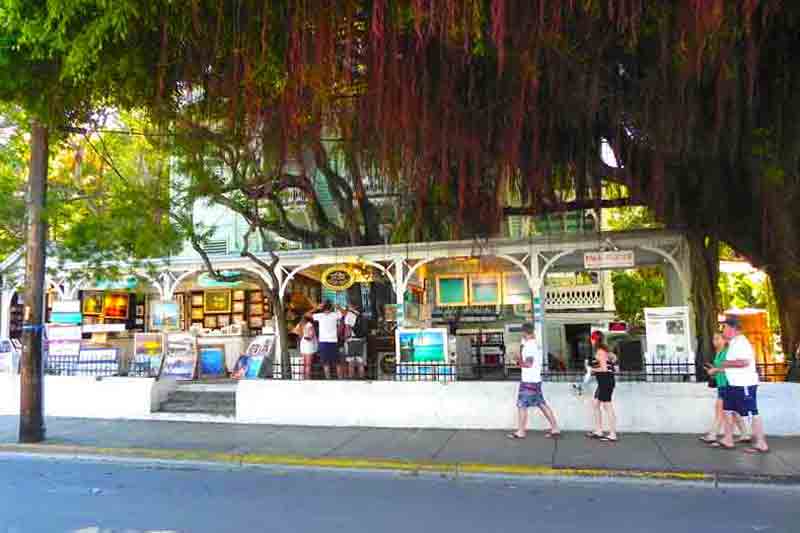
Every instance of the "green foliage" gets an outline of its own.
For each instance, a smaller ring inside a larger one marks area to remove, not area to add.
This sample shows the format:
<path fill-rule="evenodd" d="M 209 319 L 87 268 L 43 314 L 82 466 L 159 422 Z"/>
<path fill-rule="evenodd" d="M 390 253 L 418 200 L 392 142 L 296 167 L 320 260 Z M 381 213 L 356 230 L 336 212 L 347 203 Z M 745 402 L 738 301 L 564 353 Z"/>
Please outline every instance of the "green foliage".
<path fill-rule="evenodd" d="M 0 260 L 20 246 L 24 237 L 24 226 L 25 210 L 24 195 L 27 170 L 27 158 L 28 151 L 25 127 L 20 127 L 19 118 L 24 115 L 17 107 L 7 106 L 0 106 Z"/>
<path fill-rule="evenodd" d="M 666 286 L 663 274 L 656 268 L 642 268 L 640 269 L 613 273 L 612 278 L 617 316 L 629 324 L 635 326 L 644 326 L 644 307 L 657 307 L 665 305 L 665 294 Z"/>

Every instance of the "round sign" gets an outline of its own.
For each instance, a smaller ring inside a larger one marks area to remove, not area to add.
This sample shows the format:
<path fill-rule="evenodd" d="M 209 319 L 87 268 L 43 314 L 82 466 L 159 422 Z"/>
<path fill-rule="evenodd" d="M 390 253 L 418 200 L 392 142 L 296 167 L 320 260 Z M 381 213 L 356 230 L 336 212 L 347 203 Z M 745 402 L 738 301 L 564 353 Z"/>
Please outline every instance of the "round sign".
<path fill-rule="evenodd" d="M 339 265 L 328 268 L 324 272 L 321 279 L 323 286 L 330 290 L 339 291 L 344 291 L 351 287 L 355 282 L 355 276 L 351 269 L 345 265 Z"/>

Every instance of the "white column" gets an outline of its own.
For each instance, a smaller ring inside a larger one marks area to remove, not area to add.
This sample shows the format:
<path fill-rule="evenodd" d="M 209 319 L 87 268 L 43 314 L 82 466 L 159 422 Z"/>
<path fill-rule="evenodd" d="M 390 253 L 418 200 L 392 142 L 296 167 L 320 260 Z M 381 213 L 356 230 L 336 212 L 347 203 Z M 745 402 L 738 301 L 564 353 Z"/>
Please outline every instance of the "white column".
<path fill-rule="evenodd" d="M 404 263 L 403 258 L 395 258 L 394 261 L 395 291 L 397 310 L 397 326 L 403 326 L 405 321 L 404 314 L 404 296 L 407 285 L 410 280 L 406 278 Z"/>
<path fill-rule="evenodd" d="M 10 317 L 11 305 L 15 290 L 11 289 L 3 289 L 0 295 L 0 337 L 7 338 L 10 333 Z"/>
<path fill-rule="evenodd" d="M 603 307 L 604 311 L 616 312 L 612 276 L 612 271 L 600 271 L 600 280 L 602 288 L 603 300 Z"/>
<path fill-rule="evenodd" d="M 281 343 L 277 319 L 275 314 L 273 311 L 273 329 L 275 341 L 275 356 L 279 361 L 279 354 L 281 354 Z M 278 263 L 274 270 L 278 283 L 277 297 L 280 299 L 275 305 L 282 305 L 283 295 L 280 289 L 283 283 L 284 277 L 283 270 Z"/>
<path fill-rule="evenodd" d="M 532 312 L 534 319 L 534 324 L 536 332 L 536 336 L 543 354 L 545 354 L 544 360 L 545 368 L 547 367 L 548 359 L 546 356 L 547 352 L 547 344 L 545 323 L 544 288 L 545 283 L 540 270 L 540 266 L 539 262 L 540 258 L 538 249 L 531 245 L 530 251 L 530 274 L 532 298 Z M 537 307 L 537 299 L 539 303 Z"/>

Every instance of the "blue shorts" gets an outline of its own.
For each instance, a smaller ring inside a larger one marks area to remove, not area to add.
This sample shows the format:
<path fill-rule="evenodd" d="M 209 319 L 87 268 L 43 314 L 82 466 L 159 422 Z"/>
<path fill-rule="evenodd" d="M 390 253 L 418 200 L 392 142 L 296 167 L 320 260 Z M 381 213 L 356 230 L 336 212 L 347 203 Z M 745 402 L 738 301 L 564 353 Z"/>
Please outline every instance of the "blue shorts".
<path fill-rule="evenodd" d="M 759 414 L 757 406 L 757 385 L 745 387 L 728 386 L 723 394 L 723 410 L 731 412 L 735 412 L 744 417 L 752 414 L 754 416 Z"/>
<path fill-rule="evenodd" d="M 717 398 L 724 401 L 726 391 L 727 387 L 717 387 Z"/>
<path fill-rule="evenodd" d="M 323 364 L 334 364 L 338 362 L 339 356 L 339 348 L 337 343 L 333 342 L 319 342 L 319 352 L 320 358 Z"/>

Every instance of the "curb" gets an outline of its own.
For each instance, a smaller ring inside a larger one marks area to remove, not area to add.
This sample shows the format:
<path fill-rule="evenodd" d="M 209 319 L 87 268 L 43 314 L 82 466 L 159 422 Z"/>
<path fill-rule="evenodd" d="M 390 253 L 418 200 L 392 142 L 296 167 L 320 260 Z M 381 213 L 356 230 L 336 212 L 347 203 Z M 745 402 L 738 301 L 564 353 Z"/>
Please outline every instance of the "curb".
<path fill-rule="evenodd" d="M 102 458 L 110 460 L 123 460 L 130 459 L 166 462 L 215 464 L 241 467 L 260 466 L 314 468 L 322 469 L 402 472 L 410 474 L 437 474 L 454 477 L 476 475 L 526 477 L 531 478 L 558 478 L 591 479 L 606 478 L 666 482 L 712 483 L 717 485 L 721 482 L 742 483 L 800 484 L 800 476 L 779 477 L 724 475 L 695 471 L 658 471 L 568 467 L 562 468 L 540 465 L 509 465 L 474 463 L 447 463 L 371 458 L 354 458 L 310 457 L 304 456 L 213 452 L 205 450 L 184 450 L 137 448 L 109 448 L 52 444 L 2 444 L 0 448 L 0 453 L 81 458 Z"/>

